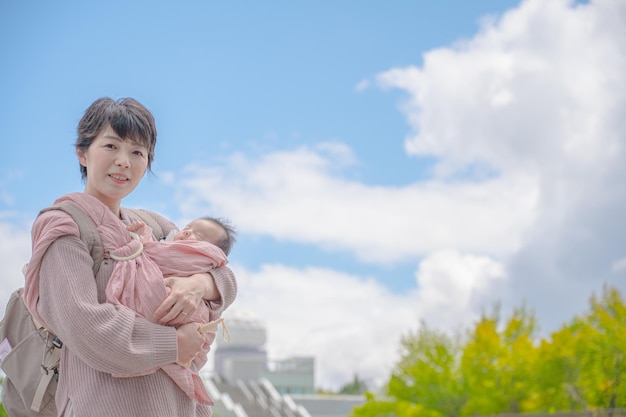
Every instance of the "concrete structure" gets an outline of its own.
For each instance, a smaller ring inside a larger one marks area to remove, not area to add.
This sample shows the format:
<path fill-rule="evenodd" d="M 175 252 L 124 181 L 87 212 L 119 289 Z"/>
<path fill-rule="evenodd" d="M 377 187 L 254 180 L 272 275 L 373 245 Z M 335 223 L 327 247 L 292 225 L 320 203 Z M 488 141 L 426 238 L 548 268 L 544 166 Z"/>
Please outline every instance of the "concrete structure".
<path fill-rule="evenodd" d="M 214 354 L 214 372 L 204 379 L 209 392 L 215 402 L 214 413 L 221 417 L 345 417 L 351 414 L 354 407 L 364 403 L 364 396 L 322 395 L 315 395 L 315 357 L 296 357 L 279 360 L 269 360 L 265 349 L 266 329 L 261 321 L 251 316 L 238 314 L 229 316 L 226 321 L 231 337 L 229 342 L 225 342 L 218 336 Z"/>
<path fill-rule="evenodd" d="M 227 382 L 233 382 L 237 380 L 244 380 L 257 379 L 268 373 L 268 362 L 265 348 L 266 332 L 265 326 L 257 319 L 251 316 L 242 314 L 229 317 L 226 324 L 230 334 L 230 340 L 226 342 L 218 336 L 216 342 L 214 356 L 214 373 Z"/>

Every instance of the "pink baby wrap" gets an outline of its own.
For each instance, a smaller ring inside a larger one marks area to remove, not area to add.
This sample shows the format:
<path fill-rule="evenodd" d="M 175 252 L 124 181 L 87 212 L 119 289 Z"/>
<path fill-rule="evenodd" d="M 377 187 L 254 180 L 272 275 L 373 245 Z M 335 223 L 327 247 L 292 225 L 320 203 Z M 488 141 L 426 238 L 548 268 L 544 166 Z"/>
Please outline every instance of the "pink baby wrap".
<path fill-rule="evenodd" d="M 144 242 L 132 238 L 127 226 L 114 215 L 112 211 L 95 197 L 82 193 L 72 193 L 62 197 L 55 202 L 69 201 L 80 208 L 92 218 L 101 237 L 106 253 L 113 253 L 117 258 L 137 253 L 142 242 L 143 250 L 136 258 L 124 261 L 117 261 L 106 288 L 107 301 L 129 307 L 139 315 L 155 323 L 154 312 L 166 297 L 169 290 L 165 285 L 163 278 L 169 276 L 187 276 L 225 265 L 228 261 L 222 250 L 208 242 L 200 241 L 181 241 L 157 242 L 151 239 Z M 67 216 L 57 216 L 38 230 L 33 230 L 33 253 L 27 269 L 25 291 L 25 299 L 29 309 L 37 319 L 43 322 L 37 313 L 37 305 L 39 284 L 39 271 L 42 259 L 49 245 L 58 237 L 69 234 L 79 236 L 78 226 Z M 203 404 L 213 404 L 200 377 L 196 372 L 176 364 L 170 364 L 161 367 L 188 396 Z M 195 313 L 188 318 L 188 322 L 208 323 L 211 319 L 209 308 L 202 302 Z M 195 362 L 200 369 L 205 363 L 210 346 L 215 337 L 215 333 L 206 333 L 203 348 Z M 125 375 L 114 375 L 122 377 L 145 375 L 158 370 L 154 369 L 139 374 Z"/>

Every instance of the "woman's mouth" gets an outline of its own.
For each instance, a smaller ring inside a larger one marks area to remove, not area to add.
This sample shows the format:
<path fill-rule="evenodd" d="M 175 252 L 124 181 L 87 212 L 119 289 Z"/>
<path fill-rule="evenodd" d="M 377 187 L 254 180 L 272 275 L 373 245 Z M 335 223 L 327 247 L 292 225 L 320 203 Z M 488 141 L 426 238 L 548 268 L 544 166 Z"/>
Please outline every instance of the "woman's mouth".
<path fill-rule="evenodd" d="M 115 182 L 119 184 L 122 184 L 130 180 L 129 179 L 129 178 L 123 175 L 119 174 L 109 174 L 109 177 Z"/>

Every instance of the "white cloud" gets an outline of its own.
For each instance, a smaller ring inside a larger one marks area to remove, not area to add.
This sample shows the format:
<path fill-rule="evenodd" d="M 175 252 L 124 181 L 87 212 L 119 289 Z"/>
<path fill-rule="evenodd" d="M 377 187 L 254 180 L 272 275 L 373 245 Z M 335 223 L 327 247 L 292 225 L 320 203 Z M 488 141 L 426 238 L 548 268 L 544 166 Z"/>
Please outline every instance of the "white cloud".
<path fill-rule="evenodd" d="M 400 187 L 371 186 L 342 178 L 336 171 L 346 160 L 347 151 L 342 147 L 334 147 L 342 151 L 328 154 L 306 148 L 251 157 L 235 154 L 226 166 L 207 168 L 196 167 L 190 170 L 181 188 L 180 200 L 184 213 L 201 212 L 198 208 L 210 206 L 212 212 L 226 213 L 243 232 L 271 235 L 277 239 L 317 244 L 328 248 L 353 252 L 364 261 L 385 263 L 406 259 L 414 259 L 431 251 L 448 247 L 502 255 L 513 251 L 522 244 L 524 230 L 533 222 L 537 186 L 532 175 L 492 179 L 476 183 L 431 181 Z"/>
<path fill-rule="evenodd" d="M 529 199 L 536 194 L 535 219 L 521 226 L 522 244 L 508 251 L 506 267 L 511 278 L 511 302 L 527 299 L 550 329 L 584 308 L 586 299 L 605 282 L 624 288 L 624 282 L 610 274 L 610 265 L 624 254 L 626 227 L 622 214 L 626 209 L 626 191 L 620 186 L 626 173 L 625 159 L 626 124 L 622 115 L 626 112 L 626 29 L 621 19 L 626 13 L 626 3 L 614 0 L 603 0 L 577 5 L 570 1 L 526 0 L 499 19 L 486 20 L 480 32 L 468 41 L 425 53 L 423 67 L 393 68 L 375 78 L 381 87 L 403 89 L 408 96 L 401 106 L 411 129 L 404 146 L 408 154 L 438 156 L 437 177 L 441 182 L 458 176 L 475 165 L 486 167 L 504 183 L 521 175 L 534 175 L 536 188 L 517 189 Z M 568 293 L 555 307 L 553 295 Z"/>
<path fill-rule="evenodd" d="M 21 226 L 11 223 L 5 221 L 0 213 L 0 235 L 4 237 L 0 241 L 0 276 L 2 277 L 0 289 L 0 314 L 4 315 L 4 309 L 11 293 L 24 284 L 24 277 L 22 273 L 22 267 L 30 258 L 31 251 L 30 236 L 30 229 L 25 226 Z"/>
<path fill-rule="evenodd" d="M 323 142 L 318 144 L 317 144 L 315 148 L 318 153 L 329 155 L 328 159 L 332 161 L 332 164 L 326 166 L 334 169 L 351 166 L 357 164 L 357 160 L 352 151 L 347 145 L 337 142 Z"/>
<path fill-rule="evenodd" d="M 332 350 L 351 340 L 359 342 L 342 352 L 358 352 L 358 364 L 370 363 L 369 354 L 388 360 L 392 345 L 383 334 L 369 332 L 367 322 L 376 321 L 376 328 L 385 328 L 382 320 L 351 295 L 353 290 L 378 299 L 393 321 L 394 335 L 411 326 L 413 318 L 440 319 L 446 325 L 476 313 L 478 307 L 503 298 L 505 307 L 524 301 L 537 312 L 544 329 L 551 330 L 583 309 L 589 296 L 606 282 L 625 289 L 624 280 L 610 272 L 621 267 L 626 238 L 626 190 L 621 185 L 626 177 L 625 153 L 626 123 L 626 27 L 620 19 L 626 14 L 626 1 L 600 0 L 581 5 L 565 0 L 526 0 L 499 19 L 488 20 L 473 39 L 425 53 L 423 67 L 394 68 L 375 77 L 380 87 L 406 90 L 407 99 L 401 106 L 411 130 L 403 145 L 410 155 L 436 157 L 438 162 L 434 178 L 402 187 L 370 186 L 343 178 L 333 155 L 307 148 L 258 156 L 234 155 L 225 166 L 209 169 L 194 167 L 184 185 L 183 210 L 192 214 L 200 204 L 228 214 L 244 232 L 269 235 L 279 240 L 303 242 L 351 252 L 366 261 L 420 260 L 416 292 L 397 297 L 370 281 L 322 270 L 291 271 L 277 265 L 257 273 L 245 272 L 241 304 L 258 310 L 269 322 L 273 350 L 279 355 L 297 347 L 318 353 L 323 374 L 347 371 L 345 361 Z M 248 286 L 265 295 L 258 282 L 274 292 L 272 304 L 263 305 L 263 295 L 254 300 L 244 295 Z M 350 305 L 353 318 L 348 323 L 344 307 Z M 385 368 L 372 365 L 370 376 Z M 320 294 L 306 300 L 301 294 Z M 477 170 L 488 175 L 467 175 Z"/>
<path fill-rule="evenodd" d="M 316 357 L 318 386 L 335 389 L 350 381 L 356 373 L 374 386 L 379 386 L 386 381 L 392 366 L 398 359 L 400 337 L 409 331 L 417 329 L 420 320 L 425 319 L 431 325 L 447 328 L 469 323 L 478 317 L 480 308 L 489 292 L 490 281 L 504 279 L 502 267 L 491 259 L 448 251 L 442 251 L 425 260 L 417 274 L 418 287 L 406 294 L 393 294 L 372 278 L 361 277 L 322 268 L 295 269 L 279 265 L 264 265 L 256 272 L 237 265 L 232 266 L 238 278 L 239 292 L 235 305 L 225 313 L 225 318 L 238 316 L 238 311 L 251 311 L 263 319 L 268 331 L 267 348 L 270 359 L 282 359 L 293 356 L 311 355 Z"/>
<path fill-rule="evenodd" d="M 479 318 L 490 300 L 496 300 L 499 295 L 498 291 L 506 284 L 506 273 L 504 265 L 487 257 L 460 253 L 454 250 L 442 250 L 431 255 L 421 262 L 417 275 L 418 286 L 417 303 L 421 312 L 421 316 L 430 324 L 443 329 L 466 328 Z"/>
<path fill-rule="evenodd" d="M 175 183 L 176 177 L 174 173 L 170 171 L 164 171 L 159 174 L 159 178 L 161 182 L 165 185 L 171 185 Z"/>
<path fill-rule="evenodd" d="M 407 153 L 418 155 L 437 155 L 441 157 L 440 174 L 448 175 L 472 162 L 481 161 L 506 174 L 511 172 L 537 170 L 546 177 L 585 171 L 596 166 L 597 161 L 609 158 L 620 148 L 621 138 L 613 129 L 624 98 L 623 93 L 624 44 L 625 28 L 614 16 L 624 15 L 624 3 L 617 1 L 599 1 L 587 6 L 571 7 L 568 0 L 549 1 L 527 0 L 500 20 L 488 22 L 474 38 L 455 47 L 435 49 L 425 54 L 423 67 L 395 68 L 379 75 L 377 79 L 382 87 L 406 89 L 410 96 L 402 107 L 414 132 L 406 141 Z M 602 174 L 603 168 L 590 175 Z"/>
<path fill-rule="evenodd" d="M 358 92 L 362 92 L 366 90 L 370 87 L 370 81 L 366 79 L 367 80 L 363 80 L 359 81 L 355 87 L 355 91 Z"/>
<path fill-rule="evenodd" d="M 621 271 L 626 270 L 626 258 L 621 258 L 613 263 L 611 267 L 611 269 L 613 272 L 617 272 Z"/>
<path fill-rule="evenodd" d="M 24 173 L 20 169 L 15 171 L 7 172 L 3 173 L 3 175 L 0 179 L 0 203 L 9 206 L 13 205 L 15 202 L 15 197 L 12 193 L 8 191 L 9 185 L 16 181 L 21 179 Z"/>
<path fill-rule="evenodd" d="M 372 280 L 363 280 L 353 276 L 319 268 L 310 268 L 303 270 L 292 269 L 279 265 L 266 265 L 256 273 L 236 268 L 241 290 L 236 304 L 257 312 L 268 324 L 268 344 L 270 356 L 277 358 L 299 355 L 316 355 L 319 383 L 329 383 L 328 373 L 342 374 L 347 382 L 355 371 L 365 378 L 379 378 L 390 365 L 398 342 L 397 334 L 417 324 L 417 316 L 404 297 L 392 295 L 381 285 Z"/>

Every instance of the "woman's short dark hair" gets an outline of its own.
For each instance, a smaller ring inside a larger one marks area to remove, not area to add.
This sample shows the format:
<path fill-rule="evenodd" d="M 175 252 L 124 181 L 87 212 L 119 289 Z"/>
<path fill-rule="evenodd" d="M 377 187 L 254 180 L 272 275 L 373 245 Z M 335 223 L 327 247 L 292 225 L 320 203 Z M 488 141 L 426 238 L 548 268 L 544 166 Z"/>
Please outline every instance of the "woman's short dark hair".
<path fill-rule="evenodd" d="M 153 159 L 157 136 L 156 126 L 154 118 L 150 111 L 135 99 L 131 98 L 122 98 L 117 101 L 107 97 L 96 99 L 86 110 L 77 127 L 77 139 L 75 145 L 78 150 L 86 151 L 103 129 L 110 126 L 120 138 L 140 144 L 148 149 L 148 160 L 147 169 L 150 170 Z M 86 167 L 80 165 L 82 179 L 88 177 Z"/>

